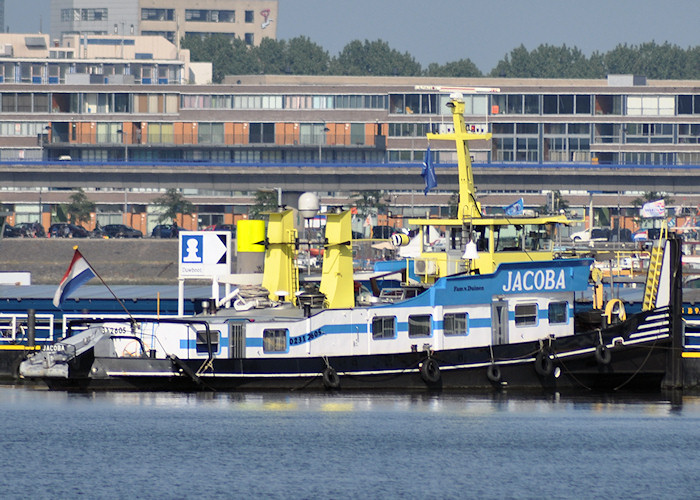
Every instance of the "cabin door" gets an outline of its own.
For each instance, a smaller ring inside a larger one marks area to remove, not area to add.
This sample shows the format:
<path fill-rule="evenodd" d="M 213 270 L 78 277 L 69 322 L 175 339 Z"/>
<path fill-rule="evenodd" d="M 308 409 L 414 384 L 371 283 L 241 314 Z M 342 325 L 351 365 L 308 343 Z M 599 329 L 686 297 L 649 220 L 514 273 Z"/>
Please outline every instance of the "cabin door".
<path fill-rule="evenodd" d="M 491 314 L 492 326 L 492 344 L 495 345 L 508 343 L 508 301 L 498 300 L 492 302 Z"/>
<path fill-rule="evenodd" d="M 231 322 L 229 325 L 229 358 L 245 358 L 245 338 L 246 340 L 245 331 L 245 322 Z"/>

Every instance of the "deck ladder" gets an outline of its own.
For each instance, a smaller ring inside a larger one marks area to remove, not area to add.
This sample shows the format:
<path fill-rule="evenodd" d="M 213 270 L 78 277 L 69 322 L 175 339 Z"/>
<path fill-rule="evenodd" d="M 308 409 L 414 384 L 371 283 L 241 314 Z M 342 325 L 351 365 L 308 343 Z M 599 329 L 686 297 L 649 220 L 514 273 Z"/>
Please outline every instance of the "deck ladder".
<path fill-rule="evenodd" d="M 663 257 L 668 230 L 666 222 L 664 221 L 660 230 L 659 239 L 652 248 L 647 276 L 642 311 L 652 310 L 655 306 L 661 272 Z"/>

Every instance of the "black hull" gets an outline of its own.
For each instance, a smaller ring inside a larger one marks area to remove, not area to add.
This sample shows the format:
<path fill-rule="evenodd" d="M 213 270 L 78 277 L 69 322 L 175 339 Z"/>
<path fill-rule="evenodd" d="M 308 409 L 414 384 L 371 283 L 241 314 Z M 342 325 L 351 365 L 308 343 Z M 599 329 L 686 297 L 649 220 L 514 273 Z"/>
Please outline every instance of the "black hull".
<path fill-rule="evenodd" d="M 35 352 L 34 349 L 29 350 L 21 349 L 2 349 L 0 352 L 0 381 L 16 381 L 18 377 L 19 364 L 26 359 L 30 353 Z"/>
<path fill-rule="evenodd" d="M 53 378 L 44 380 L 51 389 L 83 391 L 104 390 L 177 391 L 258 391 L 264 390 L 313 391 L 325 390 L 390 391 L 539 389 L 551 391 L 660 391 L 666 374 L 671 341 L 668 313 L 660 321 L 643 322 L 650 313 L 643 313 L 622 324 L 600 331 L 544 341 L 493 346 L 493 350 L 487 347 L 426 352 L 320 358 L 236 359 L 214 359 L 206 370 L 202 359 L 181 360 L 141 358 L 93 358 L 92 353 L 74 361 L 67 379 Z M 609 347 L 601 352 L 601 341 Z"/>

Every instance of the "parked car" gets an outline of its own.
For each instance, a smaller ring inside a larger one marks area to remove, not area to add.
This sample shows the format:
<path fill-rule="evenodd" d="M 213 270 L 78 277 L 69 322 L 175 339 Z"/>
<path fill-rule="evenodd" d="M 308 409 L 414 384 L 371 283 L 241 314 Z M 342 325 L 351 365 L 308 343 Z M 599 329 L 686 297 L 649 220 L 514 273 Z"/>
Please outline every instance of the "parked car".
<path fill-rule="evenodd" d="M 236 237 L 236 231 L 237 229 L 235 224 L 215 224 L 206 228 L 205 230 L 210 231 L 230 231 L 232 235 L 232 239 Z"/>
<path fill-rule="evenodd" d="M 46 237 L 46 232 L 44 228 L 41 224 L 37 223 L 28 223 L 21 223 L 14 226 L 19 229 L 23 232 L 23 236 L 28 237 Z"/>
<path fill-rule="evenodd" d="M 178 233 L 178 227 L 168 224 L 159 224 L 153 228 L 151 235 L 152 238 L 173 238 L 177 237 Z"/>
<path fill-rule="evenodd" d="M 56 238 L 87 238 L 89 235 L 88 231 L 83 227 L 68 223 L 55 223 L 49 227 L 49 237 Z"/>
<path fill-rule="evenodd" d="M 7 238 L 11 238 L 20 237 L 24 236 L 24 232 L 20 229 L 14 226 L 7 224 L 4 226 L 3 233 L 3 237 Z"/>
<path fill-rule="evenodd" d="M 573 242 L 604 241 L 609 241 L 610 237 L 610 229 L 606 228 L 594 227 L 570 234 L 570 238 Z"/>
<path fill-rule="evenodd" d="M 93 238 L 104 239 L 109 237 L 102 227 L 98 225 L 98 226 L 93 229 L 93 230 L 89 232 L 89 237 Z"/>
<path fill-rule="evenodd" d="M 141 238 L 144 234 L 139 230 L 135 229 L 129 226 L 122 224 L 108 224 L 103 227 L 104 231 L 109 238 Z"/>

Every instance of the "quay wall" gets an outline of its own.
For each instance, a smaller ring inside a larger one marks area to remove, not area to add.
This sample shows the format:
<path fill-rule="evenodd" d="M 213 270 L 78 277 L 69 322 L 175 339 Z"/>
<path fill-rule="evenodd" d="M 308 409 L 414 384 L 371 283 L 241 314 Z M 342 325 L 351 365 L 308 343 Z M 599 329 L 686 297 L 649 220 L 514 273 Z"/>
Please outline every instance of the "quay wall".
<path fill-rule="evenodd" d="M 177 259 L 178 239 L 66 239 L 44 238 L 2 238 L 0 242 L 0 271 L 30 271 L 32 284 L 58 284 L 68 268 L 73 255 L 73 247 L 77 245 L 84 256 L 92 266 L 109 285 L 138 285 L 159 284 L 176 285 L 178 270 Z"/>

